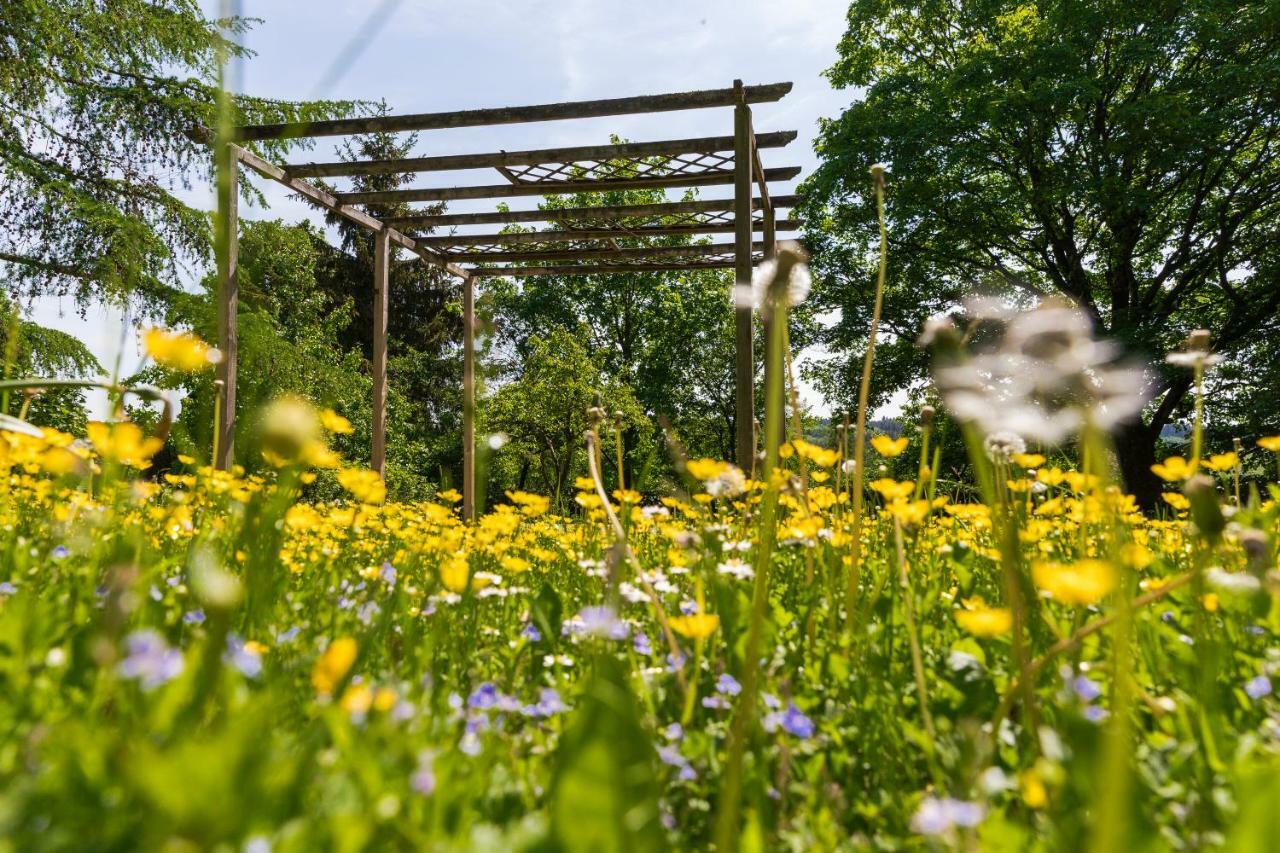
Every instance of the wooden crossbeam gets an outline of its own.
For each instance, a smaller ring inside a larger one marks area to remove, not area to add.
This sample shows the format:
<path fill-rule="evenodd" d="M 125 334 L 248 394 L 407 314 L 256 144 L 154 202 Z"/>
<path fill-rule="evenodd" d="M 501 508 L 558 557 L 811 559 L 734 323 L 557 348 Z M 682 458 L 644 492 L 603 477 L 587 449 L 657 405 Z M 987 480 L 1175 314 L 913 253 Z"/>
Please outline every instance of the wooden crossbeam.
<path fill-rule="evenodd" d="M 733 199 L 655 203 L 653 204 L 547 209 L 523 211 L 487 212 L 452 214 L 417 214 L 386 219 L 386 223 L 394 227 L 429 227 L 433 228 L 489 224 L 510 224 L 536 222 L 561 222 L 577 220 L 611 220 L 708 212 L 728 212 L 734 209 Z M 799 197 L 795 195 L 773 197 L 774 208 L 790 208 L 798 205 Z M 753 203 L 753 208 L 759 210 L 763 202 L 757 198 Z"/>
<path fill-rule="evenodd" d="M 700 234 L 733 233 L 736 225 L 729 223 L 639 227 L 631 229 L 609 228 L 591 228 L 486 234 L 422 235 L 412 234 L 413 239 L 423 245 L 439 247 L 489 245 L 517 245 L 593 240 L 639 239 Z M 783 220 L 776 223 L 776 229 L 788 231 L 799 230 L 802 224 L 799 220 Z M 754 231 L 766 230 L 766 223 L 761 220 L 754 223 Z"/>
<path fill-rule="evenodd" d="M 425 261 L 458 277 L 465 278 L 469 275 L 468 271 L 450 262 L 447 258 L 418 244 L 415 240 L 325 191 L 300 179 L 289 176 L 284 170 L 243 148 L 232 145 L 232 150 L 235 157 L 260 174 L 278 182 L 323 208 L 359 224 L 376 234 L 386 230 L 389 242 L 412 251 Z"/>
<path fill-rule="evenodd" d="M 546 266 L 513 266 L 476 268 L 471 273 L 475 277 L 574 276 L 602 274 L 648 273 L 663 272 L 709 270 L 728 270 L 734 267 L 734 261 L 692 261 L 683 263 L 627 264 L 554 265 Z"/>
<path fill-rule="evenodd" d="M 501 169 L 550 163 L 605 162 L 634 158 L 714 153 L 733 150 L 733 136 L 722 136 L 658 141 L 540 149 L 521 151 L 437 156 L 355 162 L 302 163 L 283 166 L 289 174 L 296 177 L 324 177 L 393 174 L 489 168 Z M 757 146 L 764 148 L 783 148 L 798 137 L 797 131 L 779 131 L 757 135 Z"/>
<path fill-rule="evenodd" d="M 534 182 L 520 185 L 509 184 L 364 192 L 339 194 L 338 199 L 345 204 L 361 204 L 380 203 L 391 204 L 424 201 L 440 201 L 568 194 L 583 192 L 603 192 L 625 189 L 656 189 L 674 187 L 693 187 L 731 184 L 734 180 L 734 170 L 722 169 L 693 174 L 652 176 L 617 179 Z M 785 167 L 765 170 L 765 178 L 770 181 L 786 181 L 795 178 L 801 171 L 800 167 Z"/>
<path fill-rule="evenodd" d="M 581 261 L 656 258 L 727 254 L 734 252 L 734 244 L 694 244 L 682 246 L 640 247 L 618 249 L 612 248 L 502 252 L 465 252 L 451 253 L 448 257 L 463 262 L 528 262 L 574 260 Z M 753 245 L 756 250 L 763 250 L 763 243 L 758 242 Z"/>
<path fill-rule="evenodd" d="M 380 116 L 286 124 L 253 125 L 238 128 L 232 133 L 236 141 L 249 141 L 440 129 L 636 114 L 729 106 L 735 103 L 735 89 L 726 88 L 676 93 L 525 106 L 391 116 Z M 749 103 L 776 102 L 791 90 L 792 82 L 746 86 L 743 94 Z"/>

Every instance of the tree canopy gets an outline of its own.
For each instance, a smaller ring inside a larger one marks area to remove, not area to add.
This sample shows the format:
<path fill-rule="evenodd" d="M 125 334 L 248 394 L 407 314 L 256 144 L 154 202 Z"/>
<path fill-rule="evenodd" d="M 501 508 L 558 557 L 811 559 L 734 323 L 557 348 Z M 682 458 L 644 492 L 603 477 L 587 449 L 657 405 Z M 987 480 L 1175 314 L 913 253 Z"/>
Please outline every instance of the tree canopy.
<path fill-rule="evenodd" d="M 222 33 L 240 34 L 252 24 L 248 19 L 218 21 L 206 17 L 197 0 L 12 0 L 0 6 L 0 258 L 17 293 L 71 295 L 83 307 L 98 299 L 133 298 L 144 310 L 159 311 L 174 291 L 184 262 L 205 263 L 211 255 L 211 229 L 208 215 L 182 201 L 175 190 L 190 187 L 193 175 L 209 174 L 212 158 L 194 132 L 216 125 L 219 53 L 241 60 L 251 54 Z M 230 100 L 236 123 L 320 119 L 348 113 L 354 105 L 342 102 L 298 103 L 239 95 Z M 266 155 L 281 155 L 289 143 L 271 142 L 259 146 Z"/>
<path fill-rule="evenodd" d="M 873 284 L 867 261 L 876 232 L 865 170 L 876 160 L 890 163 L 890 282 L 884 317 L 892 340 L 877 352 L 877 395 L 920 379 L 924 361 L 912 344 L 929 314 L 954 310 L 965 296 L 986 291 L 1027 302 L 1056 293 L 1082 306 L 1100 329 L 1154 365 L 1153 403 L 1142 422 L 1123 427 L 1116 437 L 1128 488 L 1149 503 L 1157 486 L 1148 469 L 1160 431 L 1187 407 L 1190 375 L 1159 361 L 1193 329 L 1208 328 L 1217 351 L 1245 367 L 1230 374 L 1232 405 L 1264 392 L 1270 380 L 1247 369 L 1261 342 L 1280 332 L 1280 256 L 1276 247 L 1280 201 L 1280 8 L 1264 0 L 1225 3 L 1218 0 L 1079 0 L 1027 3 L 1005 0 L 854 0 L 830 80 L 861 95 L 840 117 L 824 123 L 817 145 L 824 162 L 807 183 L 809 237 L 817 251 L 820 306 L 843 311 L 824 341 L 835 354 L 818 372 L 829 397 L 851 401 Z"/>

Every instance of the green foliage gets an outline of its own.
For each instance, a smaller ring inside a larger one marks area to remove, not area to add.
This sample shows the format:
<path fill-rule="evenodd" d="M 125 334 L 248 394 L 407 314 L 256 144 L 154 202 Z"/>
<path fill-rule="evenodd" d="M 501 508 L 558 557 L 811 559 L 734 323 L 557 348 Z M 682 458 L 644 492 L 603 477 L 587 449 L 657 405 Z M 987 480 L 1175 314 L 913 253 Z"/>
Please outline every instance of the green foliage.
<path fill-rule="evenodd" d="M 103 369 L 96 359 L 80 341 L 71 335 L 21 319 L 16 306 L 11 303 L 5 294 L 0 294 L 0 360 L 5 378 L 94 378 L 102 375 Z M 47 389 L 29 399 L 20 394 L 10 395 L 6 414 L 19 415 L 27 404 L 26 419 L 35 425 L 51 427 L 74 434 L 83 434 L 86 421 L 85 396 L 83 390 L 71 388 Z"/>
<path fill-rule="evenodd" d="M 599 393 L 603 407 L 611 415 L 620 411 L 634 459 L 647 460 L 656 451 L 652 428 L 631 389 L 603 369 L 599 359 L 589 355 L 579 335 L 554 326 L 545 336 L 530 337 L 521 377 L 499 388 L 481 412 L 485 432 L 506 434 L 509 441 L 494 461 L 496 476 L 491 477 L 491 490 L 499 494 L 504 487 L 537 490 L 563 502 L 572 489 L 574 477 L 587 475 L 583 435 L 588 426 L 587 411 Z M 616 483 L 616 464 L 613 460 L 613 441 L 605 441 L 604 470 L 612 472 L 611 479 Z"/>
<path fill-rule="evenodd" d="M 550 814 L 552 835 L 558 849 L 596 853 L 615 853 L 663 850 L 667 847 L 660 821 L 658 802 L 660 788 L 654 768 L 654 750 L 623 666 L 613 656 L 599 655 L 574 717 L 561 740 L 551 791 Z"/>
<path fill-rule="evenodd" d="M 834 85 L 866 92 L 838 118 L 824 123 L 818 145 L 824 162 L 807 184 L 809 238 L 817 251 L 820 308 L 840 308 L 843 315 L 823 340 L 835 354 L 817 374 L 830 399 L 851 401 L 865 334 L 873 277 L 867 264 L 875 229 L 866 168 L 876 160 L 890 163 L 890 280 L 885 315 L 889 339 L 877 353 L 877 394 L 922 378 L 923 360 L 912 344 L 928 315 L 951 310 L 969 293 L 999 293 L 1024 302 L 1055 293 L 1078 303 L 1137 356 L 1158 359 L 1194 328 L 1210 329 L 1217 350 L 1248 367 L 1254 347 L 1280 330 L 1280 265 L 1273 224 L 1280 207 L 1280 140 L 1274 128 L 1280 112 L 1274 81 L 1280 74 L 1276 6 L 1269 2 L 1130 2 L 1103 0 L 1031 4 L 994 0 L 949 4 L 926 0 L 855 0 L 830 78 Z M 1157 364 L 1156 404 L 1146 421 L 1121 432 L 1119 446 L 1128 487 L 1148 499 L 1155 487 L 1147 468 L 1159 430 L 1186 407 L 1187 376 Z M 1259 370 L 1237 376 L 1231 393 L 1241 401 L 1273 385 Z"/>
<path fill-rule="evenodd" d="M 82 307 L 97 299 L 137 298 L 144 310 L 158 313 L 173 294 L 182 261 L 207 262 L 212 250 L 209 217 L 179 200 L 173 189 L 187 186 L 186 174 L 209 169 L 210 156 L 193 131 L 216 126 L 217 53 L 223 46 L 234 60 L 251 54 L 225 39 L 216 21 L 206 16 L 197 0 L 13 0 L 0 9 L 0 183 L 0 257 L 21 293 L 71 294 Z M 341 102 L 298 103 L 242 96 L 232 98 L 233 122 L 244 123 L 317 119 L 348 113 L 354 105 Z M 263 154 L 282 155 L 290 143 L 262 143 Z M 245 32 L 249 19 L 226 21 L 232 36 Z"/>

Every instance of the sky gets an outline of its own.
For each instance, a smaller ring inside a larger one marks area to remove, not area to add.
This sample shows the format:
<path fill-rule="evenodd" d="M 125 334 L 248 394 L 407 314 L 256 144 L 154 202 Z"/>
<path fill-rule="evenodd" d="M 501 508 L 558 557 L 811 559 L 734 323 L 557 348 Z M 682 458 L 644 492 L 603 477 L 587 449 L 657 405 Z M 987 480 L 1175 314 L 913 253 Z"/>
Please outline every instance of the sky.
<path fill-rule="evenodd" d="M 834 62 L 848 4 L 841 0 L 545 0 L 239 0 L 241 14 L 262 20 L 242 40 L 256 55 L 237 69 L 242 92 L 287 99 L 330 98 L 386 102 L 392 113 L 434 112 L 730 87 L 736 77 L 748 84 L 793 81 L 793 91 L 780 102 L 753 106 L 755 131 L 796 130 L 800 135 L 788 148 L 762 151 L 765 167 L 799 165 L 802 179 L 817 164 L 812 144 L 822 117 L 836 117 L 855 95 L 832 89 L 822 72 Z M 731 108 L 423 132 L 414 153 L 432 155 L 608 143 L 611 133 L 636 141 L 732 134 Z M 109 370 L 118 362 L 126 373 L 140 358 L 128 316 L 102 307 L 82 319 L 70 304 L 47 300 L 34 305 L 34 320 L 72 333 L 84 340 Z M 242 218 L 283 218 L 287 223 L 307 219 L 323 226 L 323 214 L 271 182 L 258 180 L 269 207 L 241 205 Z M 470 171 L 423 174 L 414 186 L 447 186 L 497 182 L 495 172 Z M 320 140 L 314 150 L 294 152 L 293 162 L 334 160 L 334 140 Z M 207 210 L 213 206 L 212 190 L 201 184 L 177 194 L 189 203 Z M 813 389 L 803 389 L 806 403 L 824 413 L 827 405 Z M 493 206 L 491 202 L 452 203 L 451 213 Z M 727 198 L 732 187 L 705 188 L 703 198 Z M 539 198 L 511 199 L 513 209 L 535 208 Z M 778 195 L 793 190 L 793 182 L 773 187 Z M 217 12 L 218 0 L 204 0 L 209 13 Z"/>

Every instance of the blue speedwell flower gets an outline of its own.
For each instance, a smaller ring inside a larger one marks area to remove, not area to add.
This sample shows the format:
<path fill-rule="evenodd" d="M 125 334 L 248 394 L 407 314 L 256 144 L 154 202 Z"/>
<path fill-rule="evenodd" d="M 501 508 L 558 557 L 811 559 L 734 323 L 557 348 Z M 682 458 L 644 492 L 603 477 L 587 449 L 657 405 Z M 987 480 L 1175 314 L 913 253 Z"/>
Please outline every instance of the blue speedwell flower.
<path fill-rule="evenodd" d="M 1272 684 L 1268 677 L 1264 675 L 1259 675 L 1245 683 L 1244 689 L 1250 699 L 1257 700 L 1272 693 Z"/>
<path fill-rule="evenodd" d="M 126 639 L 127 656 L 119 665 L 119 672 L 123 677 L 138 680 L 145 691 L 164 684 L 180 675 L 184 668 L 184 659 L 180 650 L 170 648 L 162 636 L 153 630 L 143 629 L 132 633 Z"/>

